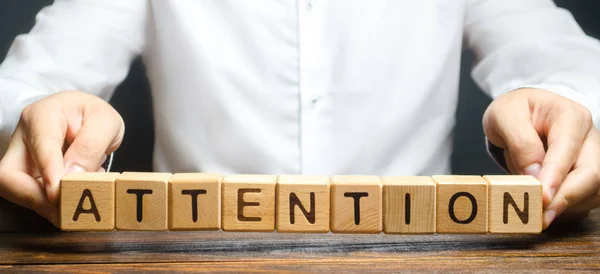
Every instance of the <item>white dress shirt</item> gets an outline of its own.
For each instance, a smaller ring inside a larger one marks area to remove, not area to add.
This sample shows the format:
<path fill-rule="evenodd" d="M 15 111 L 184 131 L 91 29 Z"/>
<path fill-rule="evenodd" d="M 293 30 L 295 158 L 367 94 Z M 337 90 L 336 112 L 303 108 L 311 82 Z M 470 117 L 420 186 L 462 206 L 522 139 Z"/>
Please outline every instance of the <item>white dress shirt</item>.
<path fill-rule="evenodd" d="M 30 33 L 17 37 L 0 69 L 0 145 L 5 146 L 24 106 L 51 93 L 66 90 L 83 90 L 107 99 L 126 75 L 133 58 L 142 54 L 152 91 L 156 129 L 154 161 L 156 171 L 183 172 L 338 174 L 396 175 L 448 173 L 455 113 L 457 104 L 460 57 L 464 47 L 473 48 L 477 58 L 472 74 L 477 83 L 492 97 L 524 86 L 544 88 L 581 102 L 591 110 L 598 126 L 600 98 L 600 47 L 598 41 L 584 35 L 570 13 L 557 7 L 549 0 L 402 0 L 390 1 L 332 0 L 262 1 L 120 0 L 58 1 L 38 14 L 37 23 Z"/>

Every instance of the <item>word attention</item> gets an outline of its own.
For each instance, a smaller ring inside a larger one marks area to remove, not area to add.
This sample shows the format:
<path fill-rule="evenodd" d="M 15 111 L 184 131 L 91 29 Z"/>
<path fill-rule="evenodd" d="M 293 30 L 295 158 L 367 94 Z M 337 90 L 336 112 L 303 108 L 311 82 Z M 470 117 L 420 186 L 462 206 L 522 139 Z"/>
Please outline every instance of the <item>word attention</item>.
<path fill-rule="evenodd" d="M 64 231 L 152 230 L 199 230 L 299 232 L 304 233 L 373 233 L 402 234 L 449 233 L 542 233 L 542 186 L 534 177 L 528 176 L 370 176 L 353 176 L 263 175 L 224 175 L 204 173 L 125 173 L 73 173 L 65 176 L 61 181 L 60 226 Z"/>

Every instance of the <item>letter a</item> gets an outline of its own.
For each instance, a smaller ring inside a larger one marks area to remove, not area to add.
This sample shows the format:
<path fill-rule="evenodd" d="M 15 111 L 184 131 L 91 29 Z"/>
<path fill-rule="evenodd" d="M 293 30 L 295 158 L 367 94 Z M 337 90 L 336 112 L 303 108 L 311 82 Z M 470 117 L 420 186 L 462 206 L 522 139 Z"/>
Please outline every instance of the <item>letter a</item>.
<path fill-rule="evenodd" d="M 90 213 L 94 215 L 96 222 L 102 221 L 101 220 L 101 219 L 95 203 L 91 192 L 89 189 L 84 189 L 81 196 L 73 217 L 73 221 L 77 221 L 79 217 L 80 214 L 84 213 L 88 214 Z M 90 208 L 89 209 L 85 209 L 83 208 L 83 204 L 86 198 L 89 199 L 90 204 Z"/>

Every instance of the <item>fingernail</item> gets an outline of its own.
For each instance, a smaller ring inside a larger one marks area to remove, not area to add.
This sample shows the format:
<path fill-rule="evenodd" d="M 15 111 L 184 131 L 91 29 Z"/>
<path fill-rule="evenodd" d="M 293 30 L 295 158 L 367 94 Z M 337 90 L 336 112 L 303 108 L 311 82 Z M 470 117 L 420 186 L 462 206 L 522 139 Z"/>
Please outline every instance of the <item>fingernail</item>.
<path fill-rule="evenodd" d="M 556 212 L 553 210 L 548 210 L 548 211 L 544 213 L 544 223 L 548 224 L 549 225 L 554 220 L 556 216 Z"/>
<path fill-rule="evenodd" d="M 45 185 L 46 194 L 48 195 L 51 192 L 52 188 L 52 184 L 48 182 L 46 182 Z"/>
<path fill-rule="evenodd" d="M 549 188 L 548 193 L 549 197 L 549 201 L 552 201 L 556 193 L 556 188 L 552 187 L 553 188 Z"/>
<path fill-rule="evenodd" d="M 82 167 L 78 165 L 73 165 L 67 169 L 65 173 L 66 174 L 74 173 L 79 172 L 86 172 L 86 170 Z"/>
<path fill-rule="evenodd" d="M 530 175 L 537 178 L 541 170 L 541 166 L 539 163 L 535 163 L 528 166 L 523 170 L 523 174 L 526 175 Z"/>

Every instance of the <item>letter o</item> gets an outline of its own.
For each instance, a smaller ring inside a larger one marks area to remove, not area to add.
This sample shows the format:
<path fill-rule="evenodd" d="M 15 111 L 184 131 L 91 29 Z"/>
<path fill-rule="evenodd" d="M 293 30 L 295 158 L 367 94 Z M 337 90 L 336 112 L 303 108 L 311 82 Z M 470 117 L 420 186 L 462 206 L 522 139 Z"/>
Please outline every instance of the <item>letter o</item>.
<path fill-rule="evenodd" d="M 450 217 L 455 223 L 462 224 L 468 224 L 470 223 L 476 218 L 478 209 L 477 204 L 475 197 L 471 194 L 467 192 L 457 192 L 457 193 L 453 195 L 450 199 L 449 203 L 448 210 Z M 472 206 L 472 210 L 470 215 L 467 219 L 463 220 L 459 220 L 456 216 L 454 212 L 454 207 L 456 200 L 461 197 L 467 197 L 470 201 Z"/>

